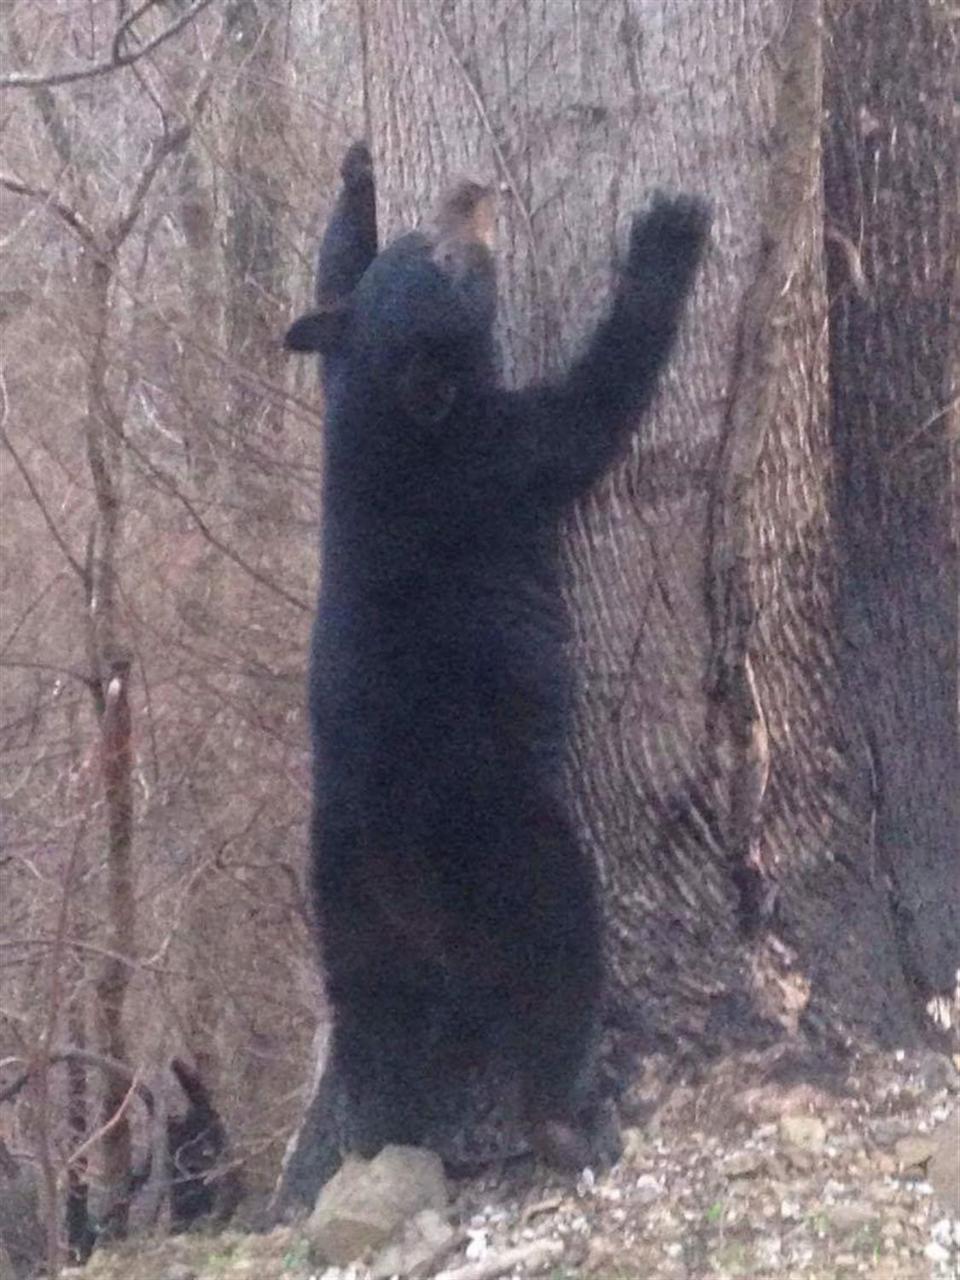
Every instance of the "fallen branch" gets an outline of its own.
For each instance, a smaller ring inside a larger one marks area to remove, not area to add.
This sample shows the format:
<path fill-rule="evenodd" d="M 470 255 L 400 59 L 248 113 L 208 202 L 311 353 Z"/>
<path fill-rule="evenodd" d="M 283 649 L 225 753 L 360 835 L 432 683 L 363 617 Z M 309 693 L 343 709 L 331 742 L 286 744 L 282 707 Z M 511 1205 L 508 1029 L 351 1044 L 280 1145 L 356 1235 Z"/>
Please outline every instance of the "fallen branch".
<path fill-rule="evenodd" d="M 434 1280 L 491 1280 L 523 1266 L 529 1275 L 558 1263 L 566 1248 L 562 1241 L 542 1239 L 523 1244 L 488 1257 L 483 1260 L 437 1274 Z"/>

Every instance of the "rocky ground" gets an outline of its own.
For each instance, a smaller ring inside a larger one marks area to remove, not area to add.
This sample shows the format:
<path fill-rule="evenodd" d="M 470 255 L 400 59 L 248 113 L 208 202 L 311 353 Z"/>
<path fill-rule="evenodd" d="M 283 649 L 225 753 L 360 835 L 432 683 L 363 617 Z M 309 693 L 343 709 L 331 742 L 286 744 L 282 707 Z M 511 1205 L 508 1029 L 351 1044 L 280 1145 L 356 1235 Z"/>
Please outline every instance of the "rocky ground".
<path fill-rule="evenodd" d="M 861 1057 L 834 1080 L 791 1071 L 780 1050 L 724 1060 L 692 1084 L 663 1084 L 663 1063 L 652 1060 L 631 1101 L 634 1126 L 627 1128 L 625 1156 L 612 1171 L 563 1180 L 530 1167 L 452 1187 L 450 1204 L 430 1168 L 424 1208 L 387 1242 L 372 1246 L 361 1262 L 335 1264 L 318 1256 L 317 1244 L 336 1249 L 317 1222 L 260 1236 L 232 1233 L 133 1243 L 94 1256 L 87 1268 L 64 1273 L 85 1280 L 382 1280 L 392 1276 L 473 1280 L 538 1274 L 556 1280 L 583 1276 L 603 1280 L 720 1280 L 737 1277 L 785 1277 L 789 1280 L 945 1280 L 960 1276 L 960 1080 L 956 1060 L 931 1054 Z"/>

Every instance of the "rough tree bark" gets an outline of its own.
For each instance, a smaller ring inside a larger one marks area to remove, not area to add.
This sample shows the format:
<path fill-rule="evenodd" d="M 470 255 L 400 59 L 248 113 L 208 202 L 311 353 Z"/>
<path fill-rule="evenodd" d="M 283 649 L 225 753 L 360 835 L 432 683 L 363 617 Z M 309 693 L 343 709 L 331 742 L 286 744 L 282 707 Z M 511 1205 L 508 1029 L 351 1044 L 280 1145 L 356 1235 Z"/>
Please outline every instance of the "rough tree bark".
<path fill-rule="evenodd" d="M 825 154 L 825 191 L 832 307 L 830 331 L 831 433 L 838 475 L 838 510 L 843 532 L 839 610 L 852 733 L 849 768 L 870 783 L 869 829 L 862 847 L 895 944 L 879 961 L 884 974 L 896 970 L 914 996 L 914 1012 L 922 1021 L 922 1003 L 954 984 L 960 935 L 960 748 L 958 729 L 958 482 L 955 445 L 960 435 L 960 124 L 956 109 L 960 40 L 956 18 L 940 0 L 893 7 L 874 0 L 831 2 L 827 74 L 829 121 Z"/>
<path fill-rule="evenodd" d="M 877 504 L 851 502 L 848 473 L 870 401 L 856 385 L 871 378 L 857 338 L 832 333 L 823 245 L 823 16 L 820 0 L 766 0 L 750 6 L 671 6 L 660 0 L 450 0 L 437 6 L 390 0 L 364 25 L 365 87 L 383 233 L 389 235 L 425 216 L 428 199 L 461 172 L 498 183 L 501 326 L 507 377 L 525 382 L 569 357 L 607 296 L 608 265 L 628 216 L 656 186 L 706 193 L 716 204 L 715 242 L 666 385 L 629 458 L 578 513 L 569 530 L 570 594 L 576 620 L 579 720 L 570 776 L 581 828 L 600 865 L 608 912 L 612 1021 L 641 1022 L 666 1045 L 721 1046 L 802 1026 L 816 1042 L 852 1032 L 906 1044 L 929 1032 L 917 996 L 949 986 L 958 956 L 956 869 L 956 561 L 948 538 L 951 483 L 943 458 L 948 422 L 917 432 L 949 400 L 943 295 L 958 224 L 949 160 L 922 205 L 910 211 L 911 173 L 889 169 L 898 198 L 875 208 L 923 221 L 915 237 L 937 266 L 903 266 L 900 290 L 924 281 L 911 317 L 880 327 L 871 355 L 884 361 L 881 334 L 902 345 L 880 378 L 901 419 L 883 423 L 883 446 L 927 453 L 896 465 L 895 495 L 917 512 L 911 542 L 887 528 L 886 544 L 904 556 L 894 597 L 874 568 L 874 607 L 889 611 L 888 624 L 852 658 L 847 589 L 861 571 Z M 857 66 L 847 85 L 853 116 L 830 126 L 863 150 L 861 83 L 902 114 L 925 90 L 938 100 L 926 108 L 945 128 L 947 37 L 942 26 L 936 62 L 923 53 L 937 6 L 902 22 L 865 0 L 842 19 L 833 52 Z M 909 762 L 888 742 L 884 806 L 877 812 L 878 738 L 891 715 L 916 716 L 910 735 L 937 740 L 936 780 L 910 799 L 910 837 L 926 850 L 910 870 L 878 875 L 878 848 L 890 846 L 886 867 L 904 864 L 905 843 L 895 830 L 919 755 Z M 922 644 L 912 616 L 919 607 L 937 651 L 938 676 L 894 671 L 893 645 Z M 850 694 L 883 665 L 887 709 L 867 714 Z M 925 590 L 910 578 L 910 558 L 922 547 L 938 561 Z M 918 959 L 903 962 L 905 912 L 925 936 Z M 319 1089 L 300 1139 L 301 1149 L 330 1103 Z M 893 265 L 898 231 L 891 225 L 876 271 Z M 871 77 L 884 60 L 910 58 L 913 70 Z M 923 355 L 922 411 L 907 371 Z M 932 136 L 917 165 L 935 166 L 944 149 Z M 920 904 L 941 897 L 929 920 Z M 876 460 L 878 489 L 888 459 Z"/>
<path fill-rule="evenodd" d="M 799 745 L 780 723 L 817 720 L 797 702 L 810 696 L 793 669 L 776 676 L 783 706 L 768 705 L 763 647 L 813 668 L 822 642 L 798 614 L 816 591 L 826 603 L 828 525 L 822 408 L 824 395 L 823 286 L 818 254 L 819 56 L 815 4 L 754 5 L 746 18 L 716 5 L 681 12 L 660 4 L 449 5 L 428 13 L 412 5 L 390 5 L 368 32 L 372 127 L 387 228 L 422 214 L 423 197 L 465 166 L 505 187 L 499 231 L 503 330 L 509 374 L 523 381 L 568 357 L 606 296 L 608 267 L 626 219 L 656 185 L 705 192 L 719 209 L 715 244 L 666 387 L 630 458 L 581 511 L 569 532 L 571 596 L 577 622 L 580 717 L 571 775 L 584 834 L 599 859 L 607 893 L 614 997 L 629 1015 L 645 1004 L 655 1023 L 698 1031 L 715 1004 L 751 988 L 750 955 L 739 939 L 733 873 L 775 862 L 765 843 L 782 840 L 764 804 L 796 788 Z M 830 822 L 794 832 L 823 844 Z M 756 894 L 757 872 L 745 879 L 744 908 Z M 402 102 L 388 88 L 400 79 L 408 87 Z M 785 797 L 783 819 L 799 806 Z M 785 510 L 771 517 L 771 494 Z"/>

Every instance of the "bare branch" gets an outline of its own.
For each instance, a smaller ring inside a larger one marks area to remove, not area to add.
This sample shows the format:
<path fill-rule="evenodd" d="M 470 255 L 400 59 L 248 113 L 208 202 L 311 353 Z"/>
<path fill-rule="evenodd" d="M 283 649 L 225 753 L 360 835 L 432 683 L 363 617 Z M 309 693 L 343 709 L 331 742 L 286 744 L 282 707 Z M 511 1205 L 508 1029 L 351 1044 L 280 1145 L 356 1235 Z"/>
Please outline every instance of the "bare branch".
<path fill-rule="evenodd" d="M 52 144 L 63 166 L 68 167 L 72 161 L 73 151 L 71 134 L 58 108 L 55 96 L 47 86 L 41 84 L 33 87 L 32 94 L 34 102 L 50 138 Z M 11 13 L 5 15 L 6 20 L 5 29 L 10 46 L 18 61 L 25 64 L 29 60 L 25 45 Z"/>
<path fill-rule="evenodd" d="M 120 47 L 134 20 L 153 7 L 152 3 L 143 5 L 123 22 L 113 36 L 110 59 L 92 65 L 72 68 L 58 72 L 32 73 L 17 73 L 0 78 L 0 89 L 35 89 L 39 87 L 52 88 L 66 84 L 97 77 L 133 64 L 149 54 L 186 27 L 204 10 L 211 4 L 213 0 L 197 0 L 192 7 L 140 48 L 123 53 Z"/>
<path fill-rule="evenodd" d="M 5 430 L 0 426 L 0 441 L 7 448 L 51 535 L 69 564 L 82 582 L 86 583 L 86 574 L 84 568 L 74 556 L 51 516 L 36 485 L 28 469 L 10 440 Z"/>
<path fill-rule="evenodd" d="M 151 142 L 146 163 L 137 180 L 123 213 L 118 216 L 109 232 L 109 243 L 115 248 L 122 244 L 139 217 L 144 202 L 152 184 L 166 159 L 186 144 L 190 137 L 195 122 L 203 110 L 211 89 L 218 55 L 228 29 L 225 23 L 221 28 L 215 47 L 208 59 L 206 68 L 193 94 L 184 122 L 174 130 L 162 134 Z"/>
<path fill-rule="evenodd" d="M 94 230 L 77 211 L 66 204 L 57 196 L 49 190 L 26 183 L 12 175 L 0 172 L 0 185 L 15 194 L 22 195 L 42 201 L 48 208 L 64 221 L 86 246 L 98 256 L 103 256 L 105 249 Z"/>
<path fill-rule="evenodd" d="M 186 144 L 192 130 L 192 122 L 186 122 L 173 130 L 153 139 L 150 145 L 147 160 L 138 178 L 124 211 L 115 221 L 109 233 L 110 244 L 116 248 L 122 244 L 139 217 L 145 199 L 152 184 L 166 159 Z"/>
<path fill-rule="evenodd" d="M 191 501 L 172 478 L 154 465 L 144 453 L 136 448 L 129 439 L 125 438 L 124 443 L 163 490 L 180 503 L 204 538 L 222 554 L 255 581 L 272 593 L 301 611 L 310 612 L 313 606 L 275 582 L 269 575 L 258 570 L 238 552 L 214 533 Z"/>
<path fill-rule="evenodd" d="M 27 621 L 32 614 L 46 598 L 54 587 L 64 578 L 60 572 L 52 577 L 23 610 L 13 627 L 0 643 L 0 662 L 2 662 L 5 655 Z"/>
<path fill-rule="evenodd" d="M 156 6 L 161 0 L 146 0 L 131 13 L 127 15 L 115 31 L 111 45 L 111 56 L 115 61 L 123 56 L 123 45 L 126 37 L 142 16 L 150 9 Z"/>
<path fill-rule="evenodd" d="M 76 1167 L 78 1163 L 87 1153 L 91 1149 L 105 1137 L 109 1135 L 125 1118 L 134 1098 L 139 1092 L 142 1086 L 139 1078 L 139 1074 L 135 1074 L 119 1106 L 100 1128 L 86 1138 L 70 1155 L 69 1162 L 71 1166 Z"/>
<path fill-rule="evenodd" d="M 72 1061 L 98 1068 L 108 1075 L 116 1077 L 128 1084 L 131 1090 L 141 1097 L 148 1109 L 152 1109 L 154 1105 L 152 1092 L 140 1079 L 140 1073 L 124 1063 L 105 1055 L 69 1046 L 51 1049 L 46 1060 L 50 1066 Z M 22 1072 L 0 1092 L 0 1104 L 9 1101 L 16 1097 L 34 1074 L 41 1068 L 39 1062 L 35 1060 L 25 1066 Z M 9 1057 L 2 1062 L 7 1067 L 15 1060 Z"/>
<path fill-rule="evenodd" d="M 529 1272 L 545 1269 L 560 1260 L 566 1248 L 561 1240 L 537 1239 L 519 1245 L 467 1265 L 438 1273 L 437 1280 L 493 1280 L 522 1266 Z"/>

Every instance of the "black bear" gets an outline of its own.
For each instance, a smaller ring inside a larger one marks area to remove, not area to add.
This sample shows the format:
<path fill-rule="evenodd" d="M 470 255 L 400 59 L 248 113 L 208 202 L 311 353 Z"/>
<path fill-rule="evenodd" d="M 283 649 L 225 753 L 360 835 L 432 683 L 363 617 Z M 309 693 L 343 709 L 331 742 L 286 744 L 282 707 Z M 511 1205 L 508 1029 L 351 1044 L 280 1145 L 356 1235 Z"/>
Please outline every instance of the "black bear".
<path fill-rule="evenodd" d="M 207 1217 L 222 1226 L 235 1210 L 244 1190 L 240 1172 L 229 1163 L 230 1145 L 224 1124 L 199 1073 L 177 1057 L 170 1066 L 189 1103 L 184 1114 L 167 1116 L 165 1128 L 165 1177 L 169 1191 L 171 1232 L 181 1233 Z M 77 1262 L 85 1262 L 99 1243 L 127 1235 L 126 1215 L 135 1197 L 149 1182 L 153 1169 L 153 1153 L 151 1149 L 138 1169 L 132 1170 L 122 1190 L 97 1218 L 91 1211 L 89 1189 L 83 1168 L 72 1165 L 68 1171 L 66 1206 L 66 1236 L 71 1255 Z M 150 1088 L 136 1081 L 136 1091 L 152 1121 L 156 1111 L 156 1100 Z M 103 1065 L 107 1060 L 70 1049 L 56 1058 L 63 1060 L 77 1059 Z M 31 1076 L 29 1069 L 6 1091 L 0 1101 L 13 1096 Z"/>
<path fill-rule="evenodd" d="M 229 1166 L 229 1144 L 225 1126 L 200 1075 L 178 1058 L 171 1061 L 171 1068 L 190 1104 L 183 1116 L 171 1115 L 167 1120 L 167 1170 L 170 1182 L 170 1215 L 172 1232 L 184 1231 L 202 1218 L 211 1217 L 218 1223 L 226 1222 L 235 1209 L 242 1190 L 238 1170 Z"/>
<path fill-rule="evenodd" d="M 200 1074 L 178 1057 L 171 1061 L 171 1070 L 186 1097 L 188 1106 L 182 1115 L 175 1112 L 167 1117 L 165 1128 L 165 1179 L 168 1185 L 171 1233 L 182 1233 L 207 1217 L 220 1226 L 228 1220 L 236 1208 L 243 1191 L 241 1174 L 230 1162 L 230 1145 L 225 1125 Z M 153 1170 L 153 1151 L 149 1151 L 141 1167 L 131 1174 L 124 1198 L 128 1205 L 149 1180 Z M 151 1091 L 142 1085 L 139 1090 L 149 1115 L 153 1117 L 157 1105 Z M 108 1238 L 114 1234 L 114 1226 L 109 1217 L 99 1225 L 99 1233 Z"/>
<path fill-rule="evenodd" d="M 346 1095 L 346 1144 L 368 1156 L 388 1142 L 421 1143 L 461 1104 L 468 1075 L 485 1056 L 509 1065 L 535 1145 L 561 1163 L 585 1159 L 583 1114 L 602 989 L 601 919 L 593 865 L 575 836 L 562 781 L 572 695 L 558 546 L 559 519 L 622 454 L 667 361 L 708 234 L 709 212 L 698 198 L 655 196 L 650 212 L 636 217 L 610 312 L 564 379 L 514 392 L 497 386 L 494 329 L 496 294 L 490 193 L 469 182 L 453 188 L 427 229 L 406 234 L 378 253 L 372 168 L 366 146 L 354 144 L 343 163 L 343 184 L 320 249 L 316 309 L 294 323 L 285 337 L 288 350 L 321 353 L 325 411 L 322 517 L 322 583 L 312 642 L 310 709 L 315 764 L 311 881 L 334 1027 L 328 1069 Z"/>

